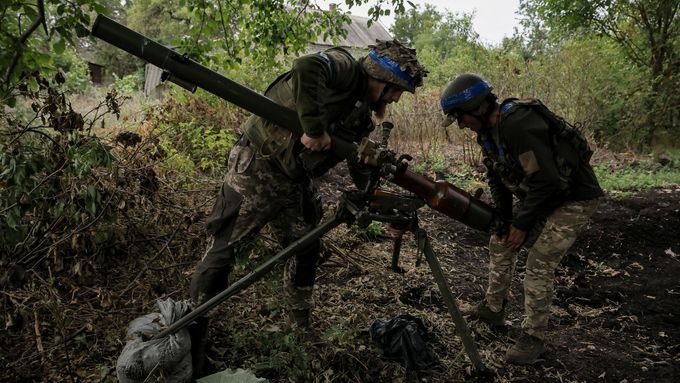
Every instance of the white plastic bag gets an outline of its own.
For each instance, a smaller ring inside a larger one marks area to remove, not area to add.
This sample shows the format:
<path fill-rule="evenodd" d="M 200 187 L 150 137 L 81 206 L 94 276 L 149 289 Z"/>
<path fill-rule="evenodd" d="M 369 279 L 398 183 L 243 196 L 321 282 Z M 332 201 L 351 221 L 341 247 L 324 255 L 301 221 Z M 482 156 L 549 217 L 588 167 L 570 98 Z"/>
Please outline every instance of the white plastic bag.
<path fill-rule="evenodd" d="M 244 370 L 240 368 L 236 370 L 228 369 L 205 377 L 201 378 L 196 381 L 198 383 L 268 383 L 268 379 L 260 378 L 256 377 L 250 370 Z"/>
<path fill-rule="evenodd" d="M 190 382 L 192 375 L 191 342 L 188 330 L 184 328 L 176 333 L 156 340 L 149 339 L 185 315 L 190 309 L 189 301 L 182 301 L 176 302 L 170 298 L 163 300 L 157 300 L 158 311 L 135 319 L 129 323 L 127 334 L 128 341 L 118 359 L 116 367 L 118 380 L 123 383 L 142 383 L 152 374 L 163 377 L 166 382 L 177 383 Z"/>

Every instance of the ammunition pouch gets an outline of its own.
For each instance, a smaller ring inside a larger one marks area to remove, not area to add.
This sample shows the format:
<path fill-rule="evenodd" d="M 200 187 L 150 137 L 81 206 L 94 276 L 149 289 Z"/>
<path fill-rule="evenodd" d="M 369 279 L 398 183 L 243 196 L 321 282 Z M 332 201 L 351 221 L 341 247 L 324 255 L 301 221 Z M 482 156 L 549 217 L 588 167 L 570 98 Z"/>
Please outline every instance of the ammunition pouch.
<path fill-rule="evenodd" d="M 487 168 L 491 170 L 501 178 L 508 189 L 513 190 L 520 188 L 520 186 L 525 177 L 523 170 L 514 163 L 506 163 L 512 158 L 506 156 L 502 162 L 500 159 L 495 159 L 490 156 L 485 156 L 483 162 Z"/>
<path fill-rule="evenodd" d="M 265 119 L 253 115 L 246 121 L 244 129 L 245 134 L 247 135 L 260 158 L 267 159 L 280 156 L 283 151 L 290 146 L 295 136 L 291 130 L 275 124 Z M 265 95 L 273 99 L 282 106 L 291 109 L 295 109 L 295 105 L 292 99 L 289 95 L 292 94 L 292 88 L 289 79 L 289 71 L 278 77 L 265 91 Z"/>
<path fill-rule="evenodd" d="M 271 160 L 273 164 L 291 179 L 298 179 L 304 175 L 300 169 L 297 154 L 299 149 L 297 144 L 302 133 L 301 131 L 293 131 L 273 123 L 263 118 L 253 115 L 244 124 L 244 133 L 248 138 L 259 159 Z M 295 105 L 291 96 L 292 91 L 288 72 L 278 77 L 265 92 L 266 95 L 288 109 L 295 109 Z"/>
<path fill-rule="evenodd" d="M 553 132 L 552 141 L 554 156 L 554 160 L 561 177 L 561 193 L 564 198 L 568 197 L 571 191 L 571 181 L 573 177 L 573 173 L 578 170 L 581 164 L 588 164 L 593 153 L 589 146 L 587 141 L 580 131 L 562 121 L 562 127 Z"/>
<path fill-rule="evenodd" d="M 553 137 L 554 145 L 565 144 L 568 146 L 577 158 L 576 159 L 584 163 L 589 163 L 592 156 L 593 152 L 583 134 L 575 127 L 564 122 L 561 128 L 554 129 Z"/>
<path fill-rule="evenodd" d="M 262 119 L 255 116 L 251 116 L 246 123 L 245 128 L 245 133 L 259 157 L 263 159 L 270 159 L 278 156 L 291 144 L 293 137 L 293 133 L 289 130 Z"/>

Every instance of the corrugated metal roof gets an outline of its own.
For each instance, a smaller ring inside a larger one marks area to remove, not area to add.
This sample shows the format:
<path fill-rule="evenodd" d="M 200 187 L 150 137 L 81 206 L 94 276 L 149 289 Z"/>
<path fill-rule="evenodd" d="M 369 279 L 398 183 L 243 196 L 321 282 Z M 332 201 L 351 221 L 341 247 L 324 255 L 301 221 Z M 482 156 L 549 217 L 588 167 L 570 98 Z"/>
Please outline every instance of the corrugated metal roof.
<path fill-rule="evenodd" d="M 329 39 L 323 40 L 321 36 L 317 38 L 316 45 L 335 46 L 366 48 L 369 44 L 374 44 L 376 39 L 385 40 L 392 40 L 393 38 L 384 26 L 379 22 L 373 22 L 370 27 L 367 27 L 367 22 L 370 18 L 354 15 L 350 15 L 351 23 L 345 26 L 345 28 L 348 32 L 346 38 L 341 38 L 337 44 L 335 44 Z"/>

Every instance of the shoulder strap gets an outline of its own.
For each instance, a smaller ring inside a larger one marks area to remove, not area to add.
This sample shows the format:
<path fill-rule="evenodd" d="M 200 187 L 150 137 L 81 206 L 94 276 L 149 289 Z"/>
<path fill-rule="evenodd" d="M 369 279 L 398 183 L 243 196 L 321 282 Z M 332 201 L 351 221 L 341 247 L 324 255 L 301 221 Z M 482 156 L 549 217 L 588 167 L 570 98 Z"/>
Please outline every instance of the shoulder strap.
<path fill-rule="evenodd" d="M 287 78 L 290 74 L 292 72 L 288 71 L 286 72 L 281 74 L 273 81 L 269 84 L 264 93 L 265 95 L 279 82 L 287 80 Z"/>
<path fill-rule="evenodd" d="M 336 78 L 336 71 L 335 64 L 333 61 L 326 52 L 319 52 L 318 54 L 324 61 L 325 62 L 330 74 L 330 83 L 334 83 Z"/>
<path fill-rule="evenodd" d="M 545 119 L 549 126 L 551 131 L 559 133 L 567 123 L 560 117 L 559 117 L 547 108 L 539 99 L 531 98 L 521 99 L 511 98 L 503 101 L 501 105 L 501 120 L 518 110 L 518 109 L 528 107 L 535 111 Z"/>

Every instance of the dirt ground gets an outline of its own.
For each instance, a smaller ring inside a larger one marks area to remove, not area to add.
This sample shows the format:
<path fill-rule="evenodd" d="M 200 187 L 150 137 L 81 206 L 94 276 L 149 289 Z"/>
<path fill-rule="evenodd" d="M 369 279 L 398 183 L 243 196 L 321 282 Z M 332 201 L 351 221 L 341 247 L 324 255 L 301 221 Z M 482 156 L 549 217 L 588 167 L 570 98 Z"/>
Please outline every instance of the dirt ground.
<path fill-rule="evenodd" d="M 274 382 L 455 382 L 475 379 L 444 303 L 425 262 L 416 267 L 416 247 L 412 234 L 405 235 L 401 263 L 406 273 L 395 273 L 389 270 L 393 242 L 384 237 L 341 226 L 324 238 L 324 263 L 320 266 L 315 293 L 317 307 L 313 313 L 313 331 L 306 335 L 287 327 L 279 271 L 219 307 L 213 315 L 211 357 L 222 367 L 245 367 Z M 489 382 L 680 382 L 680 187 L 650 190 L 622 198 L 605 197 L 589 228 L 565 257 L 555 277 L 556 293 L 548 338 L 551 347 L 543 360 L 533 367 L 505 365 L 503 355 L 521 325 L 523 258 L 521 256 L 508 307 L 508 325 L 506 331 L 493 331 L 478 321 L 469 322 L 484 364 L 493 370 Z M 0 381 L 115 381 L 115 362 L 124 344 L 125 326 L 131 319 L 151 311 L 157 297 L 186 298 L 191 273 L 204 245 L 202 241 L 189 242 L 175 231 L 163 237 L 148 236 L 139 242 L 156 243 L 145 253 L 111 256 L 88 274 L 88 280 L 78 280 L 65 273 L 32 273 L 27 277 L 14 275 L 22 271 L 6 270 L 2 286 L 6 330 L 0 334 Z M 419 213 L 421 226 L 427 230 L 462 311 L 469 310 L 483 295 L 487 273 L 486 236 L 425 207 Z M 383 359 L 367 333 L 373 321 L 407 313 L 422 319 L 431 335 L 429 343 L 439 362 L 431 371 L 408 372 L 396 362 Z M 267 255 L 260 253 L 236 267 L 241 276 Z M 178 256 L 172 250 L 179 246 L 194 248 L 196 253 Z M 276 248 L 265 235 L 261 245 L 272 253 Z M 330 201 L 339 191 L 327 187 L 322 191 Z"/>

